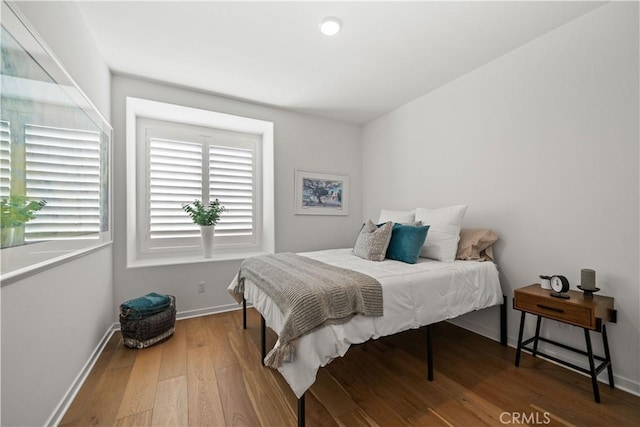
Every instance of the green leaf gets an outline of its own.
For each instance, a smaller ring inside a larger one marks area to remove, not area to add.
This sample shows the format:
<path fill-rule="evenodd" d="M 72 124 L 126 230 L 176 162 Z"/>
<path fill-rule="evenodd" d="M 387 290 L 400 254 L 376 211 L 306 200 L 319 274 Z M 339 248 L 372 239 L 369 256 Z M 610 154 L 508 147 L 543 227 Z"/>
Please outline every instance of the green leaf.
<path fill-rule="evenodd" d="M 44 200 L 37 201 L 33 200 L 29 200 L 23 196 L 11 196 L 8 198 L 3 198 L 0 202 L 0 228 L 20 227 L 25 223 L 35 218 L 36 212 L 43 208 L 48 203 Z"/>
<path fill-rule="evenodd" d="M 218 199 L 210 202 L 208 207 L 204 206 L 200 200 L 196 199 L 192 204 L 182 204 L 182 208 L 190 217 L 195 224 L 202 226 L 207 226 L 216 225 L 219 220 L 221 215 L 226 209 L 223 205 L 221 205 Z"/>

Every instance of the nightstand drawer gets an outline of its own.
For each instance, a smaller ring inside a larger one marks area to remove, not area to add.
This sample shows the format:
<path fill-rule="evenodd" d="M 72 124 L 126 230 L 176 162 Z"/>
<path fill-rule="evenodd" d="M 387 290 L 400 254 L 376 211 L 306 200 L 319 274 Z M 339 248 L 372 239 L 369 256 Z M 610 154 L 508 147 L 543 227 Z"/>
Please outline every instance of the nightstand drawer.
<path fill-rule="evenodd" d="M 514 308 L 534 314 L 538 315 L 583 327 L 591 329 L 595 328 L 595 318 L 592 310 L 588 307 L 580 306 L 568 303 L 563 300 L 515 292 L 515 299 Z"/>

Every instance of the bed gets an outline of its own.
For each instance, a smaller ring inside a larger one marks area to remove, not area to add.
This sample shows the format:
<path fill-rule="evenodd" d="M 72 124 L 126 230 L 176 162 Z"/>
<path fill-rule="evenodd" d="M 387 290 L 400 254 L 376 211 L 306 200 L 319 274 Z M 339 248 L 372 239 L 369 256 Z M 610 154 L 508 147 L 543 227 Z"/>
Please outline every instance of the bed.
<path fill-rule="evenodd" d="M 422 257 L 414 264 L 387 259 L 378 263 L 353 255 L 352 249 L 336 249 L 297 254 L 313 260 L 362 273 L 377 279 L 382 286 L 383 306 L 384 314 L 379 317 L 356 315 L 345 323 L 327 325 L 300 337 L 295 343 L 295 355 L 292 361 L 283 363 L 277 368 L 298 398 L 298 425 L 304 425 L 304 394 L 315 381 L 317 371 L 337 357 L 343 356 L 352 344 L 357 344 L 411 329 L 427 327 L 427 377 L 433 381 L 433 359 L 431 355 L 432 341 L 431 325 L 444 320 L 452 319 L 467 313 L 495 306 L 501 305 L 500 314 L 501 344 L 506 345 L 506 307 L 500 284 L 497 266 L 492 262 L 458 260 L 451 262 L 444 262 Z M 242 298 L 244 313 L 244 326 L 246 330 L 246 303 L 250 302 L 261 315 L 263 364 L 265 359 L 265 327 L 270 327 L 279 337 L 285 317 L 270 297 L 258 286 L 250 280 L 244 280 Z M 237 276 L 229 287 L 230 294 L 237 290 Z"/>

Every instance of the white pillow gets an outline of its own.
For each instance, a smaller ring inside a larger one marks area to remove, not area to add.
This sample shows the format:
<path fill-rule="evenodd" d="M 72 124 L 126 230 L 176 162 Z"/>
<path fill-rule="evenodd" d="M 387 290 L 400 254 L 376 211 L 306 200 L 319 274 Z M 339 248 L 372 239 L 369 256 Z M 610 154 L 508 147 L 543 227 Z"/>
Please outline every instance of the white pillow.
<path fill-rule="evenodd" d="M 386 222 L 391 221 L 395 223 L 411 223 L 415 221 L 415 210 L 406 211 L 402 211 L 382 209 L 378 220 L 378 224 Z"/>
<path fill-rule="evenodd" d="M 422 221 L 422 224 L 430 226 L 425 242 L 419 256 L 447 262 L 454 261 L 457 251 L 460 232 L 467 205 L 457 205 L 453 206 L 434 209 L 417 208 L 415 212 L 415 221 Z"/>

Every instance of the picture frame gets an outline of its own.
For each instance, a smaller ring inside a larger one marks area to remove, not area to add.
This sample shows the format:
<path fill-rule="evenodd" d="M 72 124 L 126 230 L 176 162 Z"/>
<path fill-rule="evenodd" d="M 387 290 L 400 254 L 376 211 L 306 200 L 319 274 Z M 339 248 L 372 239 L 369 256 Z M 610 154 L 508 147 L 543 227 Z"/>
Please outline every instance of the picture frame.
<path fill-rule="evenodd" d="M 295 178 L 294 213 L 297 215 L 348 215 L 349 211 L 349 175 L 328 173 L 296 169 L 295 172 Z"/>

